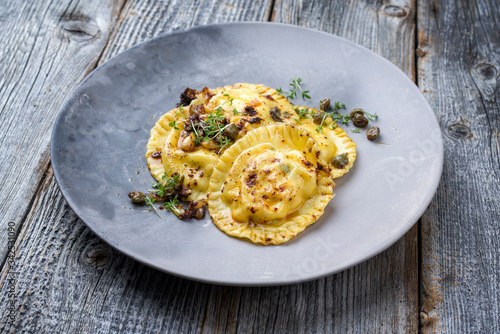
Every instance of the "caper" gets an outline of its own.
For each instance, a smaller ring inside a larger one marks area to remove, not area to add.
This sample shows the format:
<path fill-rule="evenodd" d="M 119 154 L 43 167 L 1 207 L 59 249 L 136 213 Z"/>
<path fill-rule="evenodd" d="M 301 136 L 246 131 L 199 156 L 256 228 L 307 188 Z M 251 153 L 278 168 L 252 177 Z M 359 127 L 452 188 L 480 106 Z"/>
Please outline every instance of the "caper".
<path fill-rule="evenodd" d="M 367 139 L 372 140 L 372 141 L 377 139 L 380 133 L 380 131 L 379 127 L 373 126 L 375 127 L 371 127 L 366 133 Z"/>
<path fill-rule="evenodd" d="M 195 209 L 195 213 L 194 218 L 197 219 L 203 219 L 205 216 L 205 209 L 206 208 L 203 207 Z"/>
<path fill-rule="evenodd" d="M 343 153 L 341 154 L 336 156 L 332 159 L 332 163 L 335 168 L 342 169 L 349 163 L 349 160 L 347 156 L 347 153 Z"/>
<path fill-rule="evenodd" d="M 325 118 L 326 117 L 326 113 L 324 112 L 316 112 L 312 114 L 312 116 L 314 123 L 319 124 L 321 124 Z"/>
<path fill-rule="evenodd" d="M 331 99 L 327 98 L 323 100 L 322 100 L 320 104 L 320 110 L 325 111 L 329 109 L 330 107 L 330 100 Z"/>
<path fill-rule="evenodd" d="M 146 197 L 142 192 L 138 191 L 135 191 L 128 193 L 128 197 L 131 198 L 132 202 L 136 204 L 141 204 L 145 203 L 145 199 Z"/>
<path fill-rule="evenodd" d="M 178 178 L 174 178 L 174 187 L 178 188 L 179 187 L 183 184 L 185 177 L 183 174 L 182 176 Z M 173 176 L 178 175 L 176 174 L 178 173 L 174 173 L 174 174 L 171 175 Z"/>
<path fill-rule="evenodd" d="M 351 119 L 355 117 L 356 114 L 359 114 L 364 115 L 364 110 L 360 108 L 356 108 L 351 111 L 350 116 Z"/>
<path fill-rule="evenodd" d="M 192 124 L 190 122 L 186 122 L 188 123 L 185 123 L 183 130 L 187 131 L 188 132 L 192 132 L 193 130 Z"/>
<path fill-rule="evenodd" d="M 162 152 L 161 148 L 155 148 L 155 150 L 151 153 L 151 157 L 154 158 L 160 158 L 162 154 Z"/>
<path fill-rule="evenodd" d="M 365 127 L 368 125 L 368 119 L 361 113 L 355 113 L 353 118 L 352 116 L 351 119 L 351 120 L 355 126 L 360 128 Z"/>
<path fill-rule="evenodd" d="M 224 134 L 225 136 L 233 141 L 235 141 L 238 135 L 239 130 L 237 126 L 235 124 L 231 123 L 224 129 Z"/>
<path fill-rule="evenodd" d="M 171 197 L 176 193 L 176 189 L 174 185 L 166 185 L 163 191 L 163 196 L 164 198 Z"/>
<path fill-rule="evenodd" d="M 277 122 L 282 122 L 281 115 L 281 111 L 278 107 L 274 107 L 270 109 L 270 115 L 273 120 Z"/>

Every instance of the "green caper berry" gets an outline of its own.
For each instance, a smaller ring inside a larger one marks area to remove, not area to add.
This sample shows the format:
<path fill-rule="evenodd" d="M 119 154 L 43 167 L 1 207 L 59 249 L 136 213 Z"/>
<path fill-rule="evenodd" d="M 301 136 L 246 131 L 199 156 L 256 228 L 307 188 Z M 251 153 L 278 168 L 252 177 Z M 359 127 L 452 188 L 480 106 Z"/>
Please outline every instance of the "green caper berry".
<path fill-rule="evenodd" d="M 316 112 L 312 114 L 312 116 L 314 123 L 319 124 L 321 124 L 326 116 L 326 113 L 324 112 Z"/>
<path fill-rule="evenodd" d="M 128 197 L 131 198 L 132 202 L 136 204 L 141 204 L 145 203 L 145 198 L 146 196 L 141 192 L 137 191 L 133 191 L 133 192 L 128 193 Z"/>
<path fill-rule="evenodd" d="M 231 123 L 224 129 L 224 134 L 225 136 L 233 141 L 235 141 L 238 135 L 239 130 L 237 126 L 235 124 Z"/>
<path fill-rule="evenodd" d="M 281 115 L 281 111 L 278 107 L 274 107 L 270 109 L 270 115 L 273 120 L 277 122 L 282 122 Z"/>
<path fill-rule="evenodd" d="M 350 116 L 351 119 L 355 117 L 356 114 L 359 114 L 364 115 L 364 110 L 360 108 L 356 108 L 351 111 Z"/>
<path fill-rule="evenodd" d="M 347 153 L 343 153 L 341 154 L 336 156 L 332 159 L 332 163 L 335 168 L 342 169 L 349 163 L 349 160 L 347 156 Z"/>
<path fill-rule="evenodd" d="M 181 186 L 183 184 L 185 177 L 183 174 L 181 177 L 176 179 L 175 182 L 175 186 L 176 188 Z"/>
<path fill-rule="evenodd" d="M 330 108 L 330 100 L 331 99 L 327 98 L 323 100 L 322 100 L 320 104 L 320 110 L 326 111 L 327 110 Z"/>
<path fill-rule="evenodd" d="M 366 133 L 367 139 L 372 140 L 372 141 L 377 139 L 380 133 L 380 131 L 379 127 L 374 126 L 376 127 L 371 127 Z"/>
<path fill-rule="evenodd" d="M 368 119 L 361 113 L 356 113 L 353 118 L 352 116 L 351 119 L 354 125 L 359 128 L 366 127 L 368 124 Z"/>

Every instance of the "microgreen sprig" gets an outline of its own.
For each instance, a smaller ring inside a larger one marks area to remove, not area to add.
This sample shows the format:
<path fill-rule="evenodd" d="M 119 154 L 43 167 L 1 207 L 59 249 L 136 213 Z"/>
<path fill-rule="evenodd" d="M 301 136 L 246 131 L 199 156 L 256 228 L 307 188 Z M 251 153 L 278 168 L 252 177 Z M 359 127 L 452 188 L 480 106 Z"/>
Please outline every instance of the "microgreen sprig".
<path fill-rule="evenodd" d="M 179 130 L 179 128 L 178 128 L 175 120 L 171 121 L 168 123 L 168 125 L 176 130 Z"/>
<path fill-rule="evenodd" d="M 223 103 L 224 105 L 227 102 L 231 103 L 230 104 L 231 107 L 233 103 L 233 100 L 235 99 L 231 98 L 230 98 L 229 94 L 223 94 L 223 96 L 227 98 Z"/>
<path fill-rule="evenodd" d="M 177 216 L 181 216 L 184 212 L 185 211 L 178 208 L 179 202 L 179 201 L 176 197 L 164 203 L 164 207 L 172 212 Z"/>
<path fill-rule="evenodd" d="M 333 110 L 334 112 L 339 110 L 340 109 L 345 109 L 345 104 L 340 102 L 334 102 L 334 106 Z"/>
<path fill-rule="evenodd" d="M 297 113 L 299 117 L 299 119 L 307 118 L 312 112 L 307 108 L 294 108 L 294 109 Z"/>
<path fill-rule="evenodd" d="M 220 108 L 225 104 L 229 102 L 229 105 L 232 106 L 233 104 L 233 102 L 234 98 L 231 98 L 227 93 L 222 95 L 227 98 L 215 109 L 219 109 Z"/>
<path fill-rule="evenodd" d="M 174 198 L 164 203 L 164 207 L 168 210 L 173 211 L 172 209 L 177 207 L 177 206 L 179 203 L 179 201 L 177 197 Z"/>
<path fill-rule="evenodd" d="M 150 197 L 146 197 L 145 199 L 145 203 L 146 205 L 151 207 L 156 212 L 160 218 L 162 218 L 159 212 L 154 205 L 155 199 Z"/>
<path fill-rule="evenodd" d="M 162 176 L 162 181 L 158 183 L 153 183 L 152 185 L 153 189 L 149 191 L 154 194 L 160 198 L 164 198 L 172 195 L 172 190 L 176 188 L 180 182 L 180 174 L 175 173 L 170 176 L 168 175 L 170 170 L 165 172 Z"/>
<path fill-rule="evenodd" d="M 378 117 L 376 113 L 372 114 L 369 113 L 363 110 L 362 112 L 368 117 L 368 120 L 372 120 L 377 118 Z"/>
<path fill-rule="evenodd" d="M 175 116 L 176 117 L 180 115 L 181 115 L 185 118 L 187 118 L 186 113 L 185 115 L 183 107 L 181 104 L 178 108 L 179 110 L 180 111 L 176 113 Z"/>
<path fill-rule="evenodd" d="M 219 146 L 219 154 L 223 149 L 231 144 L 232 140 L 225 135 L 224 136 L 224 132 L 230 125 L 227 120 L 223 113 L 222 108 L 219 106 L 214 113 L 209 114 L 205 120 L 195 124 L 192 121 L 191 123 L 195 137 L 195 143 L 199 144 L 204 141 L 207 142 L 214 140 L 218 141 Z M 235 115 L 238 113 L 236 109 L 232 110 Z"/>
<path fill-rule="evenodd" d="M 323 127 L 323 123 L 324 125 L 325 120 L 327 117 L 327 113 L 323 113 L 323 116 L 321 121 L 320 124 L 317 129 L 314 130 L 320 133 L 322 133 Z"/>
<path fill-rule="evenodd" d="M 293 78 L 291 83 L 289 83 L 290 88 L 290 92 L 282 91 L 281 87 L 276 89 L 276 90 L 280 95 L 284 95 L 285 96 L 289 99 L 293 99 L 297 97 L 297 93 L 299 90 L 303 99 L 311 99 L 310 95 L 309 94 L 310 90 L 303 90 L 300 84 L 302 82 L 302 78 L 298 78 L 298 79 Z"/>

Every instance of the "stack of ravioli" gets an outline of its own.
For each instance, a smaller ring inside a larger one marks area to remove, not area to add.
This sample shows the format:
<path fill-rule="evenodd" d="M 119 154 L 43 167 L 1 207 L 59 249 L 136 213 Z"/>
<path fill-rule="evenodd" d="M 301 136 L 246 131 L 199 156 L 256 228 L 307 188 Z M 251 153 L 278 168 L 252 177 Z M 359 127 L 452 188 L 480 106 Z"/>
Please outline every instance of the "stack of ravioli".
<path fill-rule="evenodd" d="M 188 106 L 182 106 L 169 111 L 159 119 L 152 130 L 147 146 L 146 158 L 152 175 L 160 182 L 166 171 L 175 171 L 184 177 L 184 184 L 192 190 L 187 201 L 207 201 L 209 213 L 214 223 L 220 230 L 233 237 L 246 238 L 255 243 L 268 244 L 281 244 L 291 239 L 318 219 L 333 196 L 334 180 L 347 172 L 352 166 L 356 157 L 356 145 L 346 134 L 344 130 L 334 124 L 325 123 L 319 130 L 312 118 L 300 118 L 294 106 L 274 89 L 262 85 L 239 83 L 234 85 L 211 89 L 206 88 L 197 93 Z M 228 122 L 238 127 L 238 134 L 232 144 L 222 148 L 205 145 L 197 145 L 187 151 L 181 142 L 186 139 L 182 134 L 190 115 L 197 113 L 202 120 L 215 112 L 222 113 Z M 332 158 L 342 154 L 348 157 L 348 163 L 340 168 L 333 167 Z M 280 117 L 271 114 L 274 107 L 279 109 Z M 300 107 L 313 112 L 314 108 Z"/>

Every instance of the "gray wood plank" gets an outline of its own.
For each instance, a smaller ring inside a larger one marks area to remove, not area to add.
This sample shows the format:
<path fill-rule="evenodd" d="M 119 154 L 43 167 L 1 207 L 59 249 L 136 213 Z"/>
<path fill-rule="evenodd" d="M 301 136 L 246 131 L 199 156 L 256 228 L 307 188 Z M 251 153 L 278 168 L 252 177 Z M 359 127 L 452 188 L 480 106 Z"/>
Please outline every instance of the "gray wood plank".
<path fill-rule="evenodd" d="M 8 223 L 13 221 L 16 234 L 28 210 L 33 196 L 49 163 L 49 144 L 52 124 L 62 104 L 76 86 L 94 67 L 108 39 L 111 29 L 116 19 L 116 12 L 122 6 L 121 1 L 104 1 L 94 0 L 81 3 L 67 0 L 62 1 L 3 1 L 0 7 L 1 26 L 0 35 L 0 113 L 0 132 L 2 136 L 0 143 L 0 221 L 0 262 L 4 262 L 7 254 L 8 236 Z"/>
<path fill-rule="evenodd" d="M 500 212 L 500 148 L 499 141 L 500 115 L 498 81 L 500 69 L 499 5 L 496 1 L 476 0 L 472 1 L 440 1 L 420 2 L 418 9 L 418 83 L 438 116 L 444 138 L 445 158 L 442 180 L 436 196 L 422 219 L 422 259 L 421 322 L 423 333 L 500 333 L 500 236 L 499 232 Z"/>
<path fill-rule="evenodd" d="M 373 259 L 333 276 L 307 283 L 278 287 L 254 288 L 227 287 L 193 282 L 168 275 L 146 267 L 111 249 L 90 232 L 67 206 L 56 186 L 49 168 L 16 242 L 16 263 L 20 272 L 15 281 L 16 321 L 11 325 L 5 315 L 6 305 L 0 306 L 3 316 L 0 326 L 1 331 L 52 332 L 130 333 L 141 332 L 239 332 L 284 332 L 291 333 L 340 332 L 368 332 L 372 333 L 415 332 L 417 327 L 417 236 L 415 228 L 398 243 Z M 415 9 L 412 3 L 399 3 L 391 7 L 383 2 L 369 3 L 357 1 L 334 3 L 326 1 L 275 2 L 274 21 L 299 24 L 335 33 L 364 45 L 384 55 L 413 77 L 413 43 L 399 42 L 413 39 Z M 270 2 L 238 1 L 215 2 L 173 1 L 167 3 L 151 1 L 136 1 L 125 5 L 100 62 L 139 42 L 162 33 L 199 24 L 240 20 L 266 20 L 270 15 Z M 3 300 L 9 300 L 8 272 L 4 267 L 0 277 L 0 294 Z"/>

